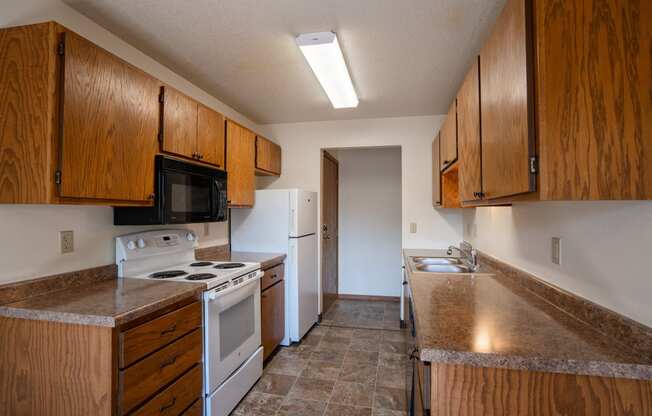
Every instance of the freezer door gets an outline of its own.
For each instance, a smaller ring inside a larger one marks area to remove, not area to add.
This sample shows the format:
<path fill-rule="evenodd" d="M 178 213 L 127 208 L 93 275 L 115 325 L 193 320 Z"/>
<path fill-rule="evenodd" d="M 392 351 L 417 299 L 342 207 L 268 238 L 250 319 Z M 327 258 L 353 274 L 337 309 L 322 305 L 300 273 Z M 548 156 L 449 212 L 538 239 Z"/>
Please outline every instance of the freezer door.
<path fill-rule="evenodd" d="M 289 288 L 294 293 L 289 293 L 289 300 L 290 304 L 288 320 L 286 327 L 290 329 L 290 342 L 299 341 L 318 320 L 318 287 L 317 258 L 318 254 L 317 245 L 317 236 L 313 234 L 305 237 L 290 239 L 290 252 L 295 262 L 287 265 L 292 269 L 289 277 L 290 281 Z"/>
<path fill-rule="evenodd" d="M 290 237 L 297 237 L 317 233 L 317 193 L 295 189 L 290 191 Z"/>

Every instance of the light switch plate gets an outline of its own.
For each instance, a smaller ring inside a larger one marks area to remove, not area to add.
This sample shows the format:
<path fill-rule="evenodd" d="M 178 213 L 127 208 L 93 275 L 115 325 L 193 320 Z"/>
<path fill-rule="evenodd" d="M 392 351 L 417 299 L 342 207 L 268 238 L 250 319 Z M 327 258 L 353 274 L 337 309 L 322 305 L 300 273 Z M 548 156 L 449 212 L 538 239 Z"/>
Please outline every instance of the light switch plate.
<path fill-rule="evenodd" d="M 560 265 L 561 263 L 561 238 L 559 237 L 552 237 L 552 262 L 555 264 Z"/>
<path fill-rule="evenodd" d="M 413 234 L 417 232 L 417 223 L 413 222 L 411 222 L 410 225 L 410 233 L 414 233 Z"/>
<path fill-rule="evenodd" d="M 59 235 L 60 245 L 60 250 L 61 254 L 72 253 L 74 250 L 74 234 L 72 230 L 68 230 L 64 231 L 60 231 Z"/>

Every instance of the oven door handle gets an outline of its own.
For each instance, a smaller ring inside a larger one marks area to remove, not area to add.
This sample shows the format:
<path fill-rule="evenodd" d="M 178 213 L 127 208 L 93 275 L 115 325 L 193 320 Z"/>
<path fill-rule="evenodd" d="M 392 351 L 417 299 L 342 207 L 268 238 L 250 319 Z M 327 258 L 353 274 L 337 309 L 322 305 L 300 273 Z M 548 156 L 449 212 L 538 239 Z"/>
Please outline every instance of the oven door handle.
<path fill-rule="evenodd" d="M 213 290 L 208 293 L 208 299 L 211 301 L 218 299 L 221 297 L 240 289 L 242 289 L 251 284 L 252 284 L 261 279 L 264 274 L 261 270 L 256 271 L 256 275 L 245 282 L 241 284 L 227 289 L 219 292 Z"/>

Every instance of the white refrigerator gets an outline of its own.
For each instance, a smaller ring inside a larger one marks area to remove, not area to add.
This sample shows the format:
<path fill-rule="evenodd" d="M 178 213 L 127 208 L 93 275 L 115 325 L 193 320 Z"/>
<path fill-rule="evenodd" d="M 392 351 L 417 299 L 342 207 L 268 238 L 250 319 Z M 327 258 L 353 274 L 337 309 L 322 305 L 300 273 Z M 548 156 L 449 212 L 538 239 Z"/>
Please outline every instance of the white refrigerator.
<path fill-rule="evenodd" d="M 298 342 L 318 320 L 318 291 L 317 193 L 296 189 L 275 190 L 259 190 L 255 192 L 255 206 L 250 209 L 231 209 L 231 243 L 233 251 L 244 251 L 286 253 L 285 268 L 285 336 L 281 344 L 288 346 L 293 342 Z"/>

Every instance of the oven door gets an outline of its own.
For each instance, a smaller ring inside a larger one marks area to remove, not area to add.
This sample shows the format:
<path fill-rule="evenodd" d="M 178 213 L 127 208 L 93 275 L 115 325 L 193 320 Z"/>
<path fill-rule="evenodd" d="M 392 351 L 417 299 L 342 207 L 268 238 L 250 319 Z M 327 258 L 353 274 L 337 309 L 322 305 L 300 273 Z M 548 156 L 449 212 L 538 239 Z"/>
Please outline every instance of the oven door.
<path fill-rule="evenodd" d="M 255 277 L 238 286 L 218 292 L 211 290 L 204 293 L 204 320 L 205 380 L 204 385 L 206 394 L 210 394 L 216 389 L 256 351 L 261 346 L 260 291 L 260 279 L 264 273 L 258 271 Z"/>
<path fill-rule="evenodd" d="M 173 170 L 165 170 L 162 174 L 162 189 L 163 193 L 161 202 L 164 208 L 165 223 L 178 223 L 206 222 L 213 220 L 213 210 L 214 180 L 212 176 L 181 171 Z"/>

